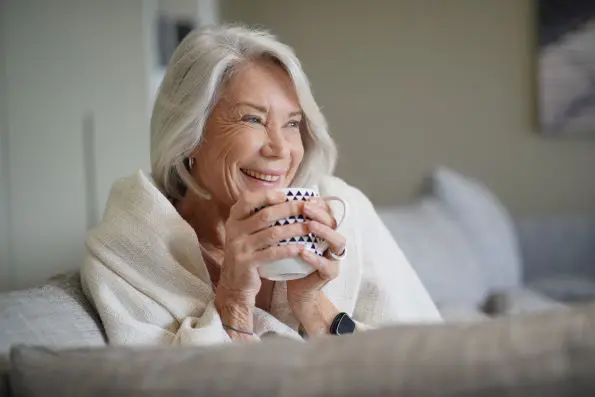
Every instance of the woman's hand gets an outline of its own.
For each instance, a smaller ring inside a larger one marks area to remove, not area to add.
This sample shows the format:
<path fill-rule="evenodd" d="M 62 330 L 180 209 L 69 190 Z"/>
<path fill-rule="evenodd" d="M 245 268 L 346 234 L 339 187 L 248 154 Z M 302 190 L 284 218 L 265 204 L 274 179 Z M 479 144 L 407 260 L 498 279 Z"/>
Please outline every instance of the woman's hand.
<path fill-rule="evenodd" d="M 287 201 L 284 193 L 271 190 L 266 191 L 248 192 L 231 208 L 229 217 L 225 224 L 225 234 L 226 238 L 224 258 L 215 297 L 215 303 L 224 324 L 228 326 L 250 332 L 252 331 L 252 313 L 255 303 L 255 299 L 261 287 L 258 269 L 261 263 L 298 256 L 302 247 L 298 245 L 277 246 L 278 241 L 309 233 L 306 223 L 270 227 L 278 219 L 301 214 L 302 210 L 302 203 L 297 201 Z M 264 207 L 261 211 L 255 212 L 255 209 Z"/>
<path fill-rule="evenodd" d="M 322 257 L 304 249 L 300 255 L 302 259 L 313 266 L 316 271 L 305 278 L 287 281 L 287 296 L 289 304 L 297 318 L 303 323 L 309 321 L 303 317 L 311 316 L 320 311 L 320 306 L 327 309 L 330 305 L 321 304 L 322 293 L 321 288 L 339 275 L 340 267 L 340 262 L 326 256 Z M 318 237 L 326 241 L 329 245 L 328 250 L 340 255 L 345 249 L 346 242 L 344 237 L 336 231 L 337 223 L 328 204 L 323 200 L 313 200 L 305 203 L 303 210 L 304 215 L 308 218 L 308 232 L 314 233 Z M 321 313 L 325 317 L 329 317 L 329 313 Z"/>

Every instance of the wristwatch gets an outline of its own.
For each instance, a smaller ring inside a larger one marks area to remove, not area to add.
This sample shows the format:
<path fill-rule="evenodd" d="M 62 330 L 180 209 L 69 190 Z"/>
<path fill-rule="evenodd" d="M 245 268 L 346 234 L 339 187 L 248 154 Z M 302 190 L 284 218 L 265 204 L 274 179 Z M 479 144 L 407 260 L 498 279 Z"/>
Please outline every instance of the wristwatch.
<path fill-rule="evenodd" d="M 347 313 L 341 312 L 334 319 L 329 328 L 329 334 L 334 335 L 341 335 L 353 333 L 355 332 L 356 326 L 355 322 L 351 319 Z M 301 337 L 307 338 L 308 336 L 302 324 L 300 323 L 298 328 L 298 332 Z"/>
<path fill-rule="evenodd" d="M 333 335 L 341 335 L 353 333 L 355 332 L 356 326 L 355 322 L 351 319 L 347 313 L 341 311 L 335 318 L 331 324 L 329 329 L 329 333 Z"/>

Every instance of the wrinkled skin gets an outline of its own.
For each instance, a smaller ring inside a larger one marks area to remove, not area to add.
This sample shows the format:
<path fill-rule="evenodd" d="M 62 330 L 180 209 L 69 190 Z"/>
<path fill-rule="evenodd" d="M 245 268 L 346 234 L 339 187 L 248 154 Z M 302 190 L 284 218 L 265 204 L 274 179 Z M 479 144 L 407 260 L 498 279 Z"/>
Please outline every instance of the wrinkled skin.
<path fill-rule="evenodd" d="M 344 238 L 335 231 L 336 223 L 327 204 L 323 201 L 307 203 L 301 202 L 285 202 L 285 197 L 275 190 L 291 185 L 304 156 L 302 113 L 292 81 L 283 68 L 269 60 L 258 60 L 241 65 L 222 88 L 218 100 L 206 122 L 204 139 L 191 156 L 194 162 L 191 172 L 197 183 L 210 193 L 211 199 L 200 198 L 191 193 L 187 194 L 178 206 L 181 215 L 194 227 L 205 252 L 205 258 L 213 282 L 217 285 L 216 301 L 221 302 L 220 311 L 231 311 L 231 321 L 236 320 L 250 328 L 250 320 L 240 317 L 249 316 L 249 307 L 255 305 L 267 310 L 271 300 L 272 282 L 259 279 L 258 266 L 267 261 L 300 256 L 317 270 L 306 278 L 287 282 L 288 299 L 296 315 L 308 312 L 307 307 L 318 303 L 321 287 L 339 274 L 339 263 L 310 254 L 299 245 L 276 246 L 279 240 L 313 232 L 328 241 L 335 252 L 341 252 L 345 245 Z M 304 213 L 311 222 L 269 228 L 274 220 Z M 268 207 L 256 214 L 252 210 L 262 206 Z"/>

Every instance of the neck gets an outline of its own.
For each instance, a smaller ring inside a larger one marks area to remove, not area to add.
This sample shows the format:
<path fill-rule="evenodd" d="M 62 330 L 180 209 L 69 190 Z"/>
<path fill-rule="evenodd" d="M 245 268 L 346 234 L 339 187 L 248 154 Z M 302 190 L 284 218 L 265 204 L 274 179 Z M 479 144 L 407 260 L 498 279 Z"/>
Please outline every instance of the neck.
<path fill-rule="evenodd" d="M 189 191 L 180 201 L 177 206 L 178 211 L 183 218 L 192 226 L 196 233 L 201 246 L 213 253 L 220 252 L 224 249 L 225 235 L 225 222 L 229 215 L 229 209 L 218 206 L 214 200 L 206 199 L 200 197 Z"/>

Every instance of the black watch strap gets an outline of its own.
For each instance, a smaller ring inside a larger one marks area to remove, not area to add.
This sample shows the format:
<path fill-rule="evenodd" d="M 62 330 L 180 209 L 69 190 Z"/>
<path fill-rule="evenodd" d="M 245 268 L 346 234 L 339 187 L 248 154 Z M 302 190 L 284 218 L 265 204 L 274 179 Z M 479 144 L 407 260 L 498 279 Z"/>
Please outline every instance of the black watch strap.
<path fill-rule="evenodd" d="M 331 325 L 329 329 L 329 333 L 333 335 L 341 335 L 353 333 L 355 332 L 356 326 L 355 322 L 351 319 L 347 313 L 341 312 L 336 316 Z"/>

